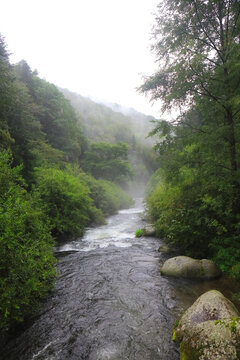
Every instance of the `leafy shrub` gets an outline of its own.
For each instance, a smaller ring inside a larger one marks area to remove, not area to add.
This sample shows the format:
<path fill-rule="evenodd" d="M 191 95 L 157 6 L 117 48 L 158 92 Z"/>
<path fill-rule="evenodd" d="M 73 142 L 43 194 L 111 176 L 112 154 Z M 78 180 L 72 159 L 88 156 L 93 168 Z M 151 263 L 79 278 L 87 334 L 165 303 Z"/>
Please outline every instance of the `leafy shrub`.
<path fill-rule="evenodd" d="M 116 184 L 109 181 L 103 180 L 98 180 L 98 184 L 99 188 L 98 196 L 95 198 L 97 201 L 96 206 L 100 208 L 103 212 L 106 215 L 110 215 L 115 213 L 119 210 L 121 209 L 130 207 L 133 203 L 133 201 L 130 196 L 129 196 L 117 185 Z"/>
<path fill-rule="evenodd" d="M 90 189 L 90 195 L 93 200 L 95 206 L 102 211 L 105 216 L 108 216 L 115 213 L 120 209 L 127 208 L 133 204 L 133 199 L 129 196 L 116 184 L 106 180 L 97 180 L 90 175 L 81 172 L 80 177 Z"/>
<path fill-rule="evenodd" d="M 141 229 L 137 229 L 135 233 L 135 236 L 138 238 L 143 236 L 143 230 Z"/>
<path fill-rule="evenodd" d="M 231 274 L 235 279 L 240 279 L 240 254 L 239 235 L 240 225 L 238 221 L 233 222 L 231 213 L 229 209 L 229 199 L 227 186 L 225 186 L 221 194 L 219 190 L 217 195 L 213 192 L 214 186 L 208 188 L 200 183 L 194 182 L 188 175 L 184 175 L 184 181 L 179 184 L 167 183 L 162 179 L 159 178 L 159 182 L 152 183 L 153 186 L 149 188 L 147 199 L 148 210 L 151 217 L 154 220 L 157 236 L 164 238 L 166 242 L 180 249 L 183 254 L 200 258 L 203 257 L 213 258 L 222 271 Z M 157 179 L 156 175 L 153 180 Z M 180 174 L 184 173 L 181 170 Z"/>
<path fill-rule="evenodd" d="M 199 189 L 195 184 L 184 186 L 166 184 L 162 181 L 150 192 L 147 198 L 147 203 L 149 214 L 155 222 L 157 236 L 165 239 L 167 243 L 181 249 L 187 256 L 202 257 L 211 257 L 213 253 L 213 249 L 210 245 L 214 238 L 225 231 L 224 225 L 217 221 L 213 209 L 211 208 L 212 204 L 206 204 L 200 194 Z"/>
<path fill-rule="evenodd" d="M 83 235 L 86 226 L 92 222 L 101 223 L 105 220 L 100 210 L 95 207 L 90 196 L 90 191 L 88 187 L 80 177 L 75 175 L 68 170 L 62 170 L 51 168 L 38 168 L 37 184 L 37 188 L 41 197 L 45 211 L 49 218 L 51 223 L 53 234 L 57 236 L 62 235 Z"/>
<path fill-rule="evenodd" d="M 214 260 L 218 265 L 222 271 L 228 273 L 236 279 L 240 281 L 240 251 L 239 238 L 238 233 L 236 236 L 220 238 L 215 238 L 211 243 L 211 247 L 213 251 L 214 255 Z"/>
<path fill-rule="evenodd" d="M 24 188 L 24 183 L 20 174 L 21 167 L 11 168 L 11 158 L 9 154 L 1 151 L 0 156 L 0 251 L 1 255 L 0 260 L 0 329 L 6 328 L 13 323 L 22 321 L 26 315 L 38 308 L 40 301 L 47 293 L 51 288 L 56 274 L 54 266 L 55 260 L 52 253 L 53 240 L 50 234 L 50 230 L 49 225 L 41 208 L 37 194 L 29 195 Z"/>
<path fill-rule="evenodd" d="M 240 265 L 239 263 L 235 263 L 232 267 L 231 269 L 231 273 L 234 278 L 238 280 L 240 280 Z"/>

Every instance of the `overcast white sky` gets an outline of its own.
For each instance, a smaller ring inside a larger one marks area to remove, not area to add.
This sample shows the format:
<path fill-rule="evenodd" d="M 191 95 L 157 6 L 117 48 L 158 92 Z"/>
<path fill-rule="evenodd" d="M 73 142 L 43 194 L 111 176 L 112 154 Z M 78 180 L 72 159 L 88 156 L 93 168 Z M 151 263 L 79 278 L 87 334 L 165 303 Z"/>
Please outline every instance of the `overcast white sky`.
<path fill-rule="evenodd" d="M 155 68 L 154 57 L 150 51 L 151 30 L 154 20 L 158 0 L 1 0 L 0 31 L 4 37 L 9 49 L 12 54 L 10 58 L 12 63 L 25 59 L 33 70 L 37 69 L 40 76 L 50 82 L 83 95 L 88 95 L 135 108 L 135 109 L 144 113 L 159 116 L 160 105 L 151 106 L 144 96 L 137 93 L 136 88 L 142 83 L 141 74 L 151 75 Z"/>

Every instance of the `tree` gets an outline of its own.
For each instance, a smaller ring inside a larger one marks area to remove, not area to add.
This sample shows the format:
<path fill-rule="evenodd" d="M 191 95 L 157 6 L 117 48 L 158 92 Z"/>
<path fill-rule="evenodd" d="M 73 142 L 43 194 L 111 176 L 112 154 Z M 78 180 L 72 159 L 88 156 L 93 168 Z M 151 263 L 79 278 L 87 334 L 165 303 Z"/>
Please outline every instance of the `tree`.
<path fill-rule="evenodd" d="M 213 257 L 224 272 L 228 271 L 238 278 L 240 274 L 238 265 L 240 257 L 239 231 L 240 197 L 239 166 L 240 140 L 240 112 L 239 107 L 240 85 L 240 65 L 239 61 L 240 49 L 240 1 L 224 0 L 172 0 L 161 1 L 158 7 L 159 12 L 156 19 L 155 34 L 156 42 L 154 48 L 159 60 L 159 71 L 146 79 L 140 90 L 151 94 L 152 100 L 162 100 L 162 111 L 179 106 L 182 114 L 172 123 L 164 121 L 158 123 L 152 133 L 159 135 L 160 139 L 156 147 L 160 155 L 161 171 L 159 178 L 159 171 L 152 182 L 147 201 L 150 214 L 155 222 L 158 235 L 165 238 L 168 242 L 181 248 L 183 253 L 195 256 Z"/>
<path fill-rule="evenodd" d="M 31 183 L 35 157 L 32 152 L 33 143 L 42 136 L 39 121 L 36 119 L 34 111 L 35 107 L 27 88 L 24 83 L 17 80 L 13 68 L 9 63 L 8 57 L 3 38 L 0 37 L 0 149 L 6 149 L 10 148 L 13 155 L 13 164 L 16 165 L 23 163 L 23 173 L 29 184 Z"/>
<path fill-rule="evenodd" d="M 127 161 L 128 157 L 128 145 L 125 143 L 120 143 L 113 145 L 106 143 L 101 142 L 99 143 L 92 143 L 89 150 L 85 154 L 83 161 L 83 168 L 94 176 L 98 179 L 100 178 L 115 182 L 121 184 L 125 184 L 127 180 L 131 178 L 132 172 L 129 162 Z"/>
<path fill-rule="evenodd" d="M 9 103 L 11 100 L 11 86 L 13 78 L 12 79 L 11 69 L 8 58 L 8 55 L 3 37 L 2 37 L 0 33 L 0 149 L 6 148 L 14 142 L 14 141 L 9 132 L 7 121 L 7 116 Z"/>
<path fill-rule="evenodd" d="M 25 189 L 24 182 L 20 173 L 21 167 L 11 168 L 12 158 L 5 150 L 0 153 L 0 251 L 1 255 L 0 262 L 0 330 L 8 327 L 13 323 L 22 321 L 28 315 L 38 309 L 41 299 L 47 295 L 48 291 L 52 288 L 56 274 L 54 265 L 55 261 L 52 250 L 53 242 L 50 232 L 49 223 L 41 207 L 37 194 L 29 195 Z"/>
<path fill-rule="evenodd" d="M 160 2 L 156 19 L 155 34 L 156 42 L 154 48 L 159 61 L 159 71 L 145 80 L 140 90 L 151 94 L 152 100 L 162 99 L 163 110 L 169 109 L 177 105 L 187 108 L 191 105 L 204 98 L 217 109 L 221 112 L 221 126 L 225 126 L 224 140 L 228 145 L 231 176 L 231 180 L 233 188 L 233 199 L 237 199 L 239 195 L 239 186 L 237 182 L 238 158 L 236 140 L 236 128 L 239 122 L 240 68 L 239 58 L 240 52 L 239 42 L 240 30 L 240 1 L 228 0 L 180 0 L 174 1 L 166 0 Z M 237 212 L 238 200 L 234 201 L 233 206 Z"/>
<path fill-rule="evenodd" d="M 28 95 L 32 102 L 32 106 L 27 106 L 27 109 L 32 109 L 35 118 L 40 125 L 42 133 L 45 141 L 54 148 L 64 152 L 66 162 L 78 162 L 86 146 L 87 140 L 83 133 L 77 118 L 75 111 L 68 101 L 64 97 L 55 85 L 49 83 L 43 80 L 38 77 L 36 71 L 33 72 L 25 61 L 20 61 L 15 67 L 15 74 L 22 85 L 27 89 Z M 42 140 L 39 136 L 38 142 Z"/>

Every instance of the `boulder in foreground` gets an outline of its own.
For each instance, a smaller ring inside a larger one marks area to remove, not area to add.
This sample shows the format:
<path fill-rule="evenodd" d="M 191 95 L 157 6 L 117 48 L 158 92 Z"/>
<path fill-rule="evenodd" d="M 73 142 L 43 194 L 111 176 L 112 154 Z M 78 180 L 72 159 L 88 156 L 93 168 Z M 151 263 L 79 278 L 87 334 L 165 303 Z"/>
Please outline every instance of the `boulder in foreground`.
<path fill-rule="evenodd" d="M 215 265 L 213 261 L 205 259 L 199 260 L 194 259 L 186 256 L 179 256 L 168 259 L 160 270 L 162 275 L 187 278 L 194 279 L 213 279 L 219 277 L 221 273 L 220 269 Z"/>
<path fill-rule="evenodd" d="M 185 360 L 214 360 L 218 359 L 225 360 L 235 360 L 240 359 L 240 320 L 238 312 L 234 305 L 218 291 L 212 290 L 205 293 L 197 299 L 193 305 L 188 309 L 176 323 L 173 332 L 173 339 L 180 343 L 180 359 Z"/>

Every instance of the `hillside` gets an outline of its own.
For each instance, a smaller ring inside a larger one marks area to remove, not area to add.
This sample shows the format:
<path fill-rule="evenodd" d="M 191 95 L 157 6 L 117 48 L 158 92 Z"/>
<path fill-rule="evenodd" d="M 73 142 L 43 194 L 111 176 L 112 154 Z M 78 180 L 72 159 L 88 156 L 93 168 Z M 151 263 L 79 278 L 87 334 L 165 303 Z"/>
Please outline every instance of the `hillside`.
<path fill-rule="evenodd" d="M 137 184 L 143 189 L 149 178 L 157 168 L 155 152 L 151 149 L 154 144 L 154 137 L 148 138 L 148 134 L 154 127 L 152 121 L 156 120 L 154 117 L 145 115 L 130 108 L 125 108 L 120 105 L 108 103 L 108 106 L 96 102 L 66 89 L 59 89 L 75 109 L 79 117 L 80 124 L 86 137 L 92 142 L 101 142 L 113 144 L 124 142 L 128 144 L 129 148 L 129 160 L 133 169 L 133 174 L 132 183 L 128 184 L 130 189 L 135 189 Z"/>
<path fill-rule="evenodd" d="M 157 120 L 153 117 L 142 114 L 131 108 L 125 108 L 118 104 L 107 103 L 107 105 L 98 103 L 90 99 L 65 89 L 59 89 L 70 102 L 72 106 L 76 109 L 80 116 L 82 125 L 85 133 L 92 141 L 105 141 L 111 143 L 115 143 L 121 141 L 131 144 L 134 136 L 136 141 L 143 143 L 146 145 L 153 146 L 153 139 L 146 138 L 153 127 L 152 121 Z"/>

